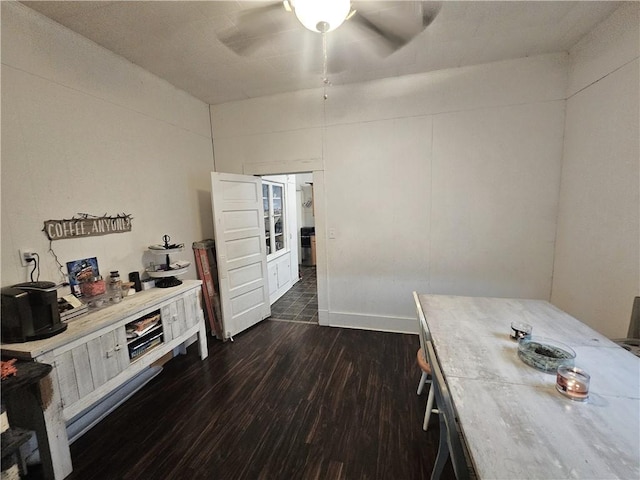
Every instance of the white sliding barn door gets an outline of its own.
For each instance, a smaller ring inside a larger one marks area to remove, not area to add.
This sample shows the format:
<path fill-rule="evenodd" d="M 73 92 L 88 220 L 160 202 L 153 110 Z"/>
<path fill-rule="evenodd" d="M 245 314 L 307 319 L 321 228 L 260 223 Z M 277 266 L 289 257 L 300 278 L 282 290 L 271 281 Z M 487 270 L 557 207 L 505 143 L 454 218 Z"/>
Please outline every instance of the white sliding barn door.
<path fill-rule="evenodd" d="M 224 339 L 237 334 L 257 323 L 270 315 L 270 309 L 267 274 L 266 249 L 262 187 L 260 178 L 252 176 L 220 173 L 212 172 L 212 197 L 216 251 L 222 312 L 223 335 Z"/>

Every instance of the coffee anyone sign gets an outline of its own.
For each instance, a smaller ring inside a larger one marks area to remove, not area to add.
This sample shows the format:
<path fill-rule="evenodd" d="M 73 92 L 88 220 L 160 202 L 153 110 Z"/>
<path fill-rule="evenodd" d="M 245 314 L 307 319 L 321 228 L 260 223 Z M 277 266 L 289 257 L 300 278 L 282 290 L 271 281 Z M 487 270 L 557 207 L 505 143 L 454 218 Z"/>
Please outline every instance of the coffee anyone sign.
<path fill-rule="evenodd" d="M 58 220 L 49 220 L 45 221 L 43 231 L 47 236 L 49 240 L 56 240 L 107 235 L 107 234 L 131 232 L 132 215 L 123 213 L 115 216 L 103 216 L 99 217 L 87 214 L 78 214 L 78 218 Z"/>

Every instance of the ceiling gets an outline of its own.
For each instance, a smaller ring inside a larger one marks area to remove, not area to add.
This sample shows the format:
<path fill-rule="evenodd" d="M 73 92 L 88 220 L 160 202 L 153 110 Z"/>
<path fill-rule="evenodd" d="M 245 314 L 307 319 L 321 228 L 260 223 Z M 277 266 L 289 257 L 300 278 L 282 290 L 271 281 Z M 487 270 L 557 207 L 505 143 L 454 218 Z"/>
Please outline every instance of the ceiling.
<path fill-rule="evenodd" d="M 265 13 L 268 29 L 250 34 L 238 30 L 240 14 L 266 2 L 219 1 L 22 1 L 28 6 L 151 72 L 210 105 L 295 90 L 322 87 L 323 59 L 321 35 L 302 28 L 293 14 L 280 10 Z M 444 1 L 434 21 L 408 44 L 392 54 L 380 55 L 376 36 L 357 27 L 348 21 L 336 30 L 327 34 L 328 48 L 329 80 L 334 85 L 344 84 L 568 50 L 598 23 L 611 14 L 622 2 L 602 1 L 516 1 L 512 2 Z M 368 17 L 398 25 L 413 25 L 418 20 L 415 1 L 352 1 L 353 6 Z M 247 54 L 238 55 L 218 39 L 230 34 L 257 46 Z"/>

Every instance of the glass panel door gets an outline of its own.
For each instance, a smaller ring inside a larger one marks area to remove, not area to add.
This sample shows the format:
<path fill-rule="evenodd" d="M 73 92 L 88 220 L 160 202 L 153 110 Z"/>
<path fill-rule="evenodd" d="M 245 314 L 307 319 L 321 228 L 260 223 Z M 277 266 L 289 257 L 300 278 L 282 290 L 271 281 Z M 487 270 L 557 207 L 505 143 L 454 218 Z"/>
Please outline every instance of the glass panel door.
<path fill-rule="evenodd" d="M 274 244 L 276 252 L 285 249 L 284 232 L 283 199 L 283 187 L 275 184 L 271 186 L 273 194 L 273 211 L 274 233 Z"/>
<path fill-rule="evenodd" d="M 270 202 L 270 185 L 263 183 L 262 186 L 263 208 L 264 214 L 265 236 L 266 240 L 266 251 L 267 255 L 271 254 L 271 238 L 270 209 L 271 211 Z"/>
<path fill-rule="evenodd" d="M 263 194 L 263 202 L 265 229 L 267 255 L 272 255 L 287 248 L 286 241 L 285 209 L 284 186 L 281 184 L 263 180 L 262 190 Z"/>

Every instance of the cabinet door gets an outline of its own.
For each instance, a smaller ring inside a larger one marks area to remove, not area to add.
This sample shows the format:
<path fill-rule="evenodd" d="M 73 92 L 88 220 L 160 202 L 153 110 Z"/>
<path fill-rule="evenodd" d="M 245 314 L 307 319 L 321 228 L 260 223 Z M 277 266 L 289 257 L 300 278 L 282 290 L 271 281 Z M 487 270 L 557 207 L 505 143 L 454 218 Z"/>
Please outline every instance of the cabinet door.
<path fill-rule="evenodd" d="M 168 341 L 172 339 L 177 338 L 183 334 L 186 329 L 185 302 L 183 298 L 180 298 L 175 301 L 161 308 L 161 312 L 165 341 Z"/>
<path fill-rule="evenodd" d="M 68 407 L 89 394 L 125 369 L 129 363 L 126 347 L 126 336 L 123 328 L 119 328 L 78 346 L 55 357 L 55 364 L 63 407 Z"/>
<path fill-rule="evenodd" d="M 113 378 L 119 373 L 129 366 L 129 361 L 127 347 L 125 328 L 121 327 L 113 331 L 109 332 L 91 340 L 87 343 L 89 354 L 89 361 L 95 389 Z"/>
<path fill-rule="evenodd" d="M 56 356 L 55 361 L 55 365 L 60 392 L 61 399 L 63 407 L 69 406 L 79 400 L 80 396 L 80 385 L 81 381 L 77 377 L 83 370 L 74 365 L 74 358 L 73 351 L 86 348 L 86 344 Z M 88 376 L 92 383 L 90 372 L 85 366 L 84 370 L 89 372 Z M 94 389 L 92 384 L 89 391 Z M 88 354 L 86 359 L 88 363 Z M 84 378 L 86 381 L 86 374 Z"/>
<path fill-rule="evenodd" d="M 198 310 L 201 310 L 200 302 L 200 298 L 199 291 L 194 291 L 185 296 L 184 298 L 185 320 L 186 328 L 189 328 L 197 324 L 200 318 L 198 314 Z"/>
<path fill-rule="evenodd" d="M 268 265 L 268 273 L 269 295 L 271 296 L 277 291 L 278 287 L 278 273 L 277 266 L 274 262 Z"/>
<path fill-rule="evenodd" d="M 279 289 L 290 283 L 291 279 L 291 274 L 290 257 L 286 256 L 283 260 L 277 263 L 277 288 Z"/>

